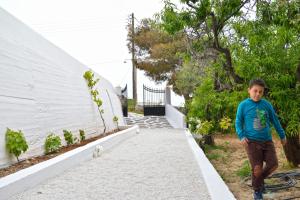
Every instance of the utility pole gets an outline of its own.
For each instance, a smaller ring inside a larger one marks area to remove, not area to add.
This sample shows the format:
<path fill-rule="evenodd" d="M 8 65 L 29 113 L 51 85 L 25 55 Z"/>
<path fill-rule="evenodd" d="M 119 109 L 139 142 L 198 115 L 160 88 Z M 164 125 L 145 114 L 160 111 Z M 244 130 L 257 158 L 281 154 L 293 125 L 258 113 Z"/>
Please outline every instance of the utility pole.
<path fill-rule="evenodd" d="M 132 23 L 131 21 L 132 28 L 131 26 L 132 30 L 132 39 L 131 37 L 132 45 L 132 50 L 131 48 L 132 52 L 132 76 L 133 92 L 133 99 L 137 104 L 137 73 L 135 65 L 135 56 L 134 39 L 135 34 L 134 31 L 134 13 L 132 13 L 131 17 Z"/>

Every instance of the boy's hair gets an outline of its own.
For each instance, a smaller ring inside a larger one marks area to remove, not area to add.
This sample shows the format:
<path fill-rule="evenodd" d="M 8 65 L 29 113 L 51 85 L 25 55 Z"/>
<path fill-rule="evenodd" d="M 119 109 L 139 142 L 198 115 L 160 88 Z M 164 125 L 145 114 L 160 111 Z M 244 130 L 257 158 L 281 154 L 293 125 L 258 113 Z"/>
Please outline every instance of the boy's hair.
<path fill-rule="evenodd" d="M 265 90 L 267 87 L 265 81 L 262 79 L 256 78 L 258 79 L 252 79 L 249 83 L 249 88 L 251 88 L 255 85 L 258 85 L 264 88 Z"/>

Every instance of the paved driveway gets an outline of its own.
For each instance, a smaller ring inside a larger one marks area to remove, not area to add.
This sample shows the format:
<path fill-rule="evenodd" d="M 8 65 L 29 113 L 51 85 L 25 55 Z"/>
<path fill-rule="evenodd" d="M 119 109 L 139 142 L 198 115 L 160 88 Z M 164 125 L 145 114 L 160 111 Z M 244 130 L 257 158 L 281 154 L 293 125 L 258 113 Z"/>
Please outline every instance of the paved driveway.
<path fill-rule="evenodd" d="M 167 200 L 202 200 L 211 199 L 209 195 L 200 170 L 184 134 L 184 130 L 160 128 L 161 129 L 141 129 L 139 134 L 124 141 L 119 145 L 107 151 L 101 156 L 68 170 L 64 173 L 45 182 L 11 199 L 34 200 L 57 199 L 62 200 L 86 199 L 131 200 Z"/>

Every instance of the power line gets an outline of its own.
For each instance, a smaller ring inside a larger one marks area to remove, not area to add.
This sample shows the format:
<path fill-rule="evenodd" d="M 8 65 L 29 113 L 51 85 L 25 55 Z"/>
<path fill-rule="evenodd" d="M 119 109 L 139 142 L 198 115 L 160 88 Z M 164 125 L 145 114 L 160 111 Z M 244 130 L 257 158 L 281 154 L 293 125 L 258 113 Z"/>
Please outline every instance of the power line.
<path fill-rule="evenodd" d="M 122 84 L 127 77 L 129 73 L 131 68 L 128 68 L 127 72 L 125 74 L 121 80 L 119 84 L 120 86 Z"/>
<path fill-rule="evenodd" d="M 46 32 L 55 32 L 70 31 L 98 29 L 108 29 L 108 27 L 112 28 L 123 27 L 125 28 L 127 24 L 128 24 L 126 20 L 123 19 L 126 19 L 122 17 L 123 20 L 110 20 L 110 23 L 108 24 L 106 19 L 102 19 L 93 18 L 91 19 L 73 20 L 56 21 L 41 23 L 32 23 L 31 26 L 32 27 L 41 31 Z"/>
<path fill-rule="evenodd" d="M 44 32 L 61 32 L 78 31 L 95 30 L 105 30 L 110 31 L 108 30 L 120 28 L 120 24 L 112 24 L 108 26 L 104 25 L 99 25 L 95 24 L 97 25 L 81 26 L 74 26 L 66 27 L 68 26 L 62 27 L 64 26 L 58 27 L 50 27 L 46 28 L 36 27 L 32 27 L 33 29 L 38 30 Z M 125 24 L 121 25 L 125 28 L 126 25 Z"/>
<path fill-rule="evenodd" d="M 123 64 L 126 60 L 130 60 L 128 59 L 121 59 L 117 60 L 113 60 L 101 62 L 94 63 L 88 64 L 87 65 L 93 66 L 101 64 L 112 63 L 123 62 Z"/>

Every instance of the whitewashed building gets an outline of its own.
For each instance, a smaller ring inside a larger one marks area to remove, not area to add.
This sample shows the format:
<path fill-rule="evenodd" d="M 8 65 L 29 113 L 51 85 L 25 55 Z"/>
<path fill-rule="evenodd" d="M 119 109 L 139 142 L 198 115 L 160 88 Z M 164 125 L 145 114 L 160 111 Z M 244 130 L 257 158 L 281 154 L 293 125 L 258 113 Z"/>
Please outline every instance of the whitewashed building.
<path fill-rule="evenodd" d="M 24 158 L 43 154 L 45 138 L 50 133 L 59 134 L 64 142 L 62 130 L 67 129 L 77 136 L 79 133 L 79 129 L 83 129 L 88 137 L 103 133 L 103 125 L 95 103 L 93 102 L 83 75 L 88 68 L 78 61 L 48 41 L 21 22 L 2 9 L 0 7 L 0 121 L 0 168 L 16 161 L 14 157 L 9 155 L 5 147 L 5 133 L 7 128 L 22 131 L 29 145 L 28 151 L 19 158 Z M 111 83 L 98 75 L 100 79 L 99 83 L 97 87 L 103 102 L 104 116 L 108 132 L 109 131 L 116 128 L 113 120 L 113 116 L 119 117 L 119 125 L 124 125 L 121 106 L 120 102 Z"/>

